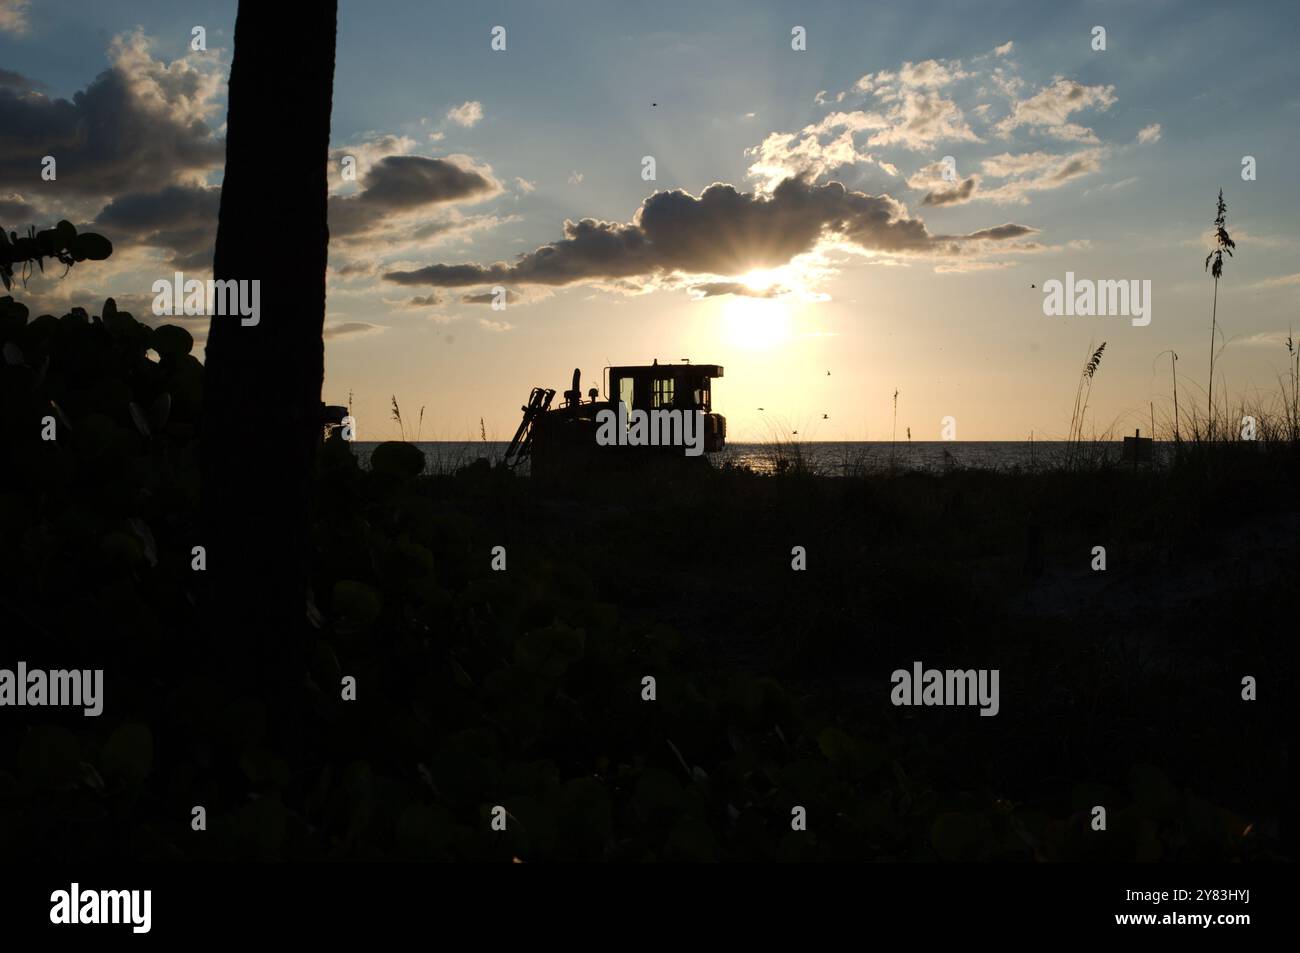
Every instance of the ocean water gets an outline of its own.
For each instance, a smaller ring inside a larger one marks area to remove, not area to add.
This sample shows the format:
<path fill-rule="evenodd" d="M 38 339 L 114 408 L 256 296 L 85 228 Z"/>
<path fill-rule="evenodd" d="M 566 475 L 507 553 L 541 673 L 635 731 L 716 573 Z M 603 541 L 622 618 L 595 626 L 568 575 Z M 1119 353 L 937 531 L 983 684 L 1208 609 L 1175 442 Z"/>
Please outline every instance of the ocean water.
<path fill-rule="evenodd" d="M 936 472 L 952 468 L 1000 470 L 1043 468 L 1059 465 L 1066 456 L 1065 442 L 993 441 L 905 441 L 896 443 L 872 441 L 868 442 L 814 442 L 774 444 L 730 443 L 722 453 L 709 455 L 713 464 L 743 466 L 765 474 L 800 465 L 816 473 L 832 476 L 891 468 Z M 426 472 L 447 474 L 482 457 L 495 465 L 503 458 L 509 443 L 501 441 L 416 442 L 427 459 Z M 1099 457 L 1117 462 L 1123 458 L 1121 442 L 1087 443 L 1080 452 L 1090 461 Z M 375 442 L 356 442 L 353 449 L 363 466 L 367 464 Z M 1172 443 L 1157 442 L 1153 449 L 1157 465 L 1172 453 Z"/>

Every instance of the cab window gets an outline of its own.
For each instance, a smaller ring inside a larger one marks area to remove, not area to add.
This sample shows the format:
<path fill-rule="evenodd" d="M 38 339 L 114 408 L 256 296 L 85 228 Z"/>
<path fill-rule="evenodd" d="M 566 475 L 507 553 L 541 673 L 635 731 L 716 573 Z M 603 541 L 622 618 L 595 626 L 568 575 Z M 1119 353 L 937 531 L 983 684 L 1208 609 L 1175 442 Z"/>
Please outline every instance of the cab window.
<path fill-rule="evenodd" d="M 671 407 L 674 402 L 674 380 L 670 378 L 662 378 L 653 380 L 652 407 L 657 408 Z"/>

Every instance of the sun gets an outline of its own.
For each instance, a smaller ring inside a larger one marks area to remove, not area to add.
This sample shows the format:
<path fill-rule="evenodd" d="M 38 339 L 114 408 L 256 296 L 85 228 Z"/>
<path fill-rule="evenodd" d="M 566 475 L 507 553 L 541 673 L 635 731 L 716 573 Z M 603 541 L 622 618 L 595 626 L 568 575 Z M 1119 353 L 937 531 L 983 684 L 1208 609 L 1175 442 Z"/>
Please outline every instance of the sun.
<path fill-rule="evenodd" d="M 796 313 L 803 301 L 799 290 L 804 283 L 798 269 L 788 266 L 756 269 L 719 281 L 730 286 L 729 293 L 719 301 L 719 312 L 722 319 L 719 337 L 726 345 L 751 352 L 769 351 L 785 345 L 792 339 Z"/>
<path fill-rule="evenodd" d="M 740 295 L 730 295 L 723 306 L 723 315 L 726 341 L 730 345 L 752 351 L 766 351 L 783 345 L 789 341 L 791 334 L 791 318 L 788 304 L 781 298 L 763 298 Z"/>
<path fill-rule="evenodd" d="M 754 291 L 763 292 L 775 289 L 780 287 L 782 277 L 775 269 L 755 269 L 740 277 L 739 282 Z"/>

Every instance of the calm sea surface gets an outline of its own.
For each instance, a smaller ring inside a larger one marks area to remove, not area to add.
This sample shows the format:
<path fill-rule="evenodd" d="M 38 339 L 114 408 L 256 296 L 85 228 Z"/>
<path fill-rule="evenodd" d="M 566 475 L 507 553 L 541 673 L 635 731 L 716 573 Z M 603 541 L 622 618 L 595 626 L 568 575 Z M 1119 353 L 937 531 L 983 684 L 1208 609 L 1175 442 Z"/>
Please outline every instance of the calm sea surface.
<path fill-rule="evenodd" d="M 1000 470 L 1060 465 L 1067 451 L 1064 442 L 986 442 L 976 441 L 898 442 L 818 442 L 775 444 L 730 443 L 724 452 L 709 456 L 715 466 L 730 463 L 769 473 L 798 462 L 815 472 L 832 476 L 891 467 L 934 472 L 954 467 Z M 453 442 L 416 442 L 428 461 L 426 472 L 447 473 L 482 457 L 495 464 L 501 460 L 509 443 L 493 441 Z M 1122 456 L 1121 442 L 1086 444 L 1081 452 L 1091 460 L 1098 455 L 1118 462 Z M 353 449 L 364 466 L 377 442 L 357 442 Z M 1156 443 L 1155 452 L 1157 463 L 1171 452 L 1172 443 Z"/>

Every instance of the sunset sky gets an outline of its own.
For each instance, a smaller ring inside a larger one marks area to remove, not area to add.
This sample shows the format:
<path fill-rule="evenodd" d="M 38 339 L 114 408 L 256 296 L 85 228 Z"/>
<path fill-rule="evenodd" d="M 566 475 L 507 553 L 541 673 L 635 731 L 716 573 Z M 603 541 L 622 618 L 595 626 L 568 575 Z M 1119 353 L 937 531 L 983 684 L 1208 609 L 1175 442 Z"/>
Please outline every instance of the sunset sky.
<path fill-rule="evenodd" d="M 510 439 L 531 386 L 566 388 L 575 365 L 592 387 L 606 365 L 683 359 L 726 366 L 713 396 L 735 442 L 794 429 L 815 440 L 889 439 L 893 391 L 899 390 L 898 433 L 938 440 L 941 417 L 955 416 L 959 440 L 1064 437 L 1079 372 L 1094 345 L 1108 342 L 1090 404 L 1096 427 L 1128 432 L 1172 411 L 1168 348 L 1179 352 L 1180 402 L 1204 404 L 1213 280 L 1202 270 L 1220 187 L 1237 250 L 1219 287 L 1219 321 L 1227 344 L 1219 366 L 1233 398 L 1273 395 L 1287 366 L 1286 333 L 1300 324 L 1298 16 L 1292 3 L 986 3 L 964 3 L 430 3 L 341 0 L 334 98 L 325 400 L 353 404 L 361 440 L 395 437 L 390 394 L 412 420 L 424 405 L 423 439 L 452 439 Z M 149 323 L 154 280 L 209 276 L 224 154 L 223 132 L 236 3 L 0 2 L 0 224 L 15 230 L 67 218 L 114 240 L 114 258 L 14 289 L 34 311 L 98 310 L 107 295 Z M 1071 271 L 1085 279 L 1150 279 L 1152 323 L 1134 328 L 1127 317 L 1044 317 L 1042 285 Z M 266 143 L 266 176 L 294 176 Z M 59 160 L 57 181 L 40 180 L 42 155 Z M 206 28 L 208 50 L 190 51 L 193 26 Z M 340 175 L 342 156 L 357 158 L 356 182 Z M 1242 181 L 1242 157 L 1255 157 L 1257 181 Z M 488 304 L 496 285 L 510 292 L 504 311 Z M 506 27 L 506 51 L 489 49 L 496 25 Z M 793 27 L 806 28 L 806 51 L 791 49 Z M 941 178 L 943 156 L 955 159 L 956 182 Z M 1106 28 L 1106 51 L 1092 50 L 1096 25 Z M 185 319 L 201 346 L 207 320 Z M 642 179 L 644 156 L 655 157 L 655 180 Z M 286 64 L 293 63 L 295 37 L 284 36 Z"/>

